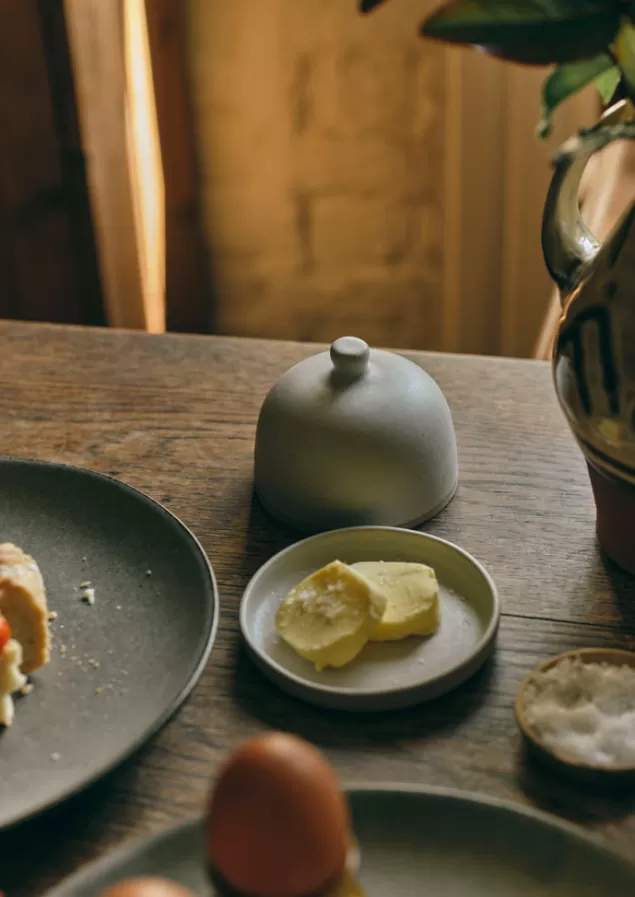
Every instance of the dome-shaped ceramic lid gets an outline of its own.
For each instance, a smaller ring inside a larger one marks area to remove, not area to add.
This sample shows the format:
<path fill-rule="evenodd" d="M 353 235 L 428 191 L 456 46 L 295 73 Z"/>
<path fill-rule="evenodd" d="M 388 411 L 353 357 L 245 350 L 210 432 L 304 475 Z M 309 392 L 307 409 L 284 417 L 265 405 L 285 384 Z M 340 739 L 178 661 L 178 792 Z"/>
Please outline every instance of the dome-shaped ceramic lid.
<path fill-rule="evenodd" d="M 438 385 L 422 368 L 398 354 L 370 349 L 365 342 L 352 336 L 336 340 L 331 349 L 300 362 L 280 378 L 264 400 L 258 420 L 255 450 L 255 490 L 261 502 L 273 516 L 303 531 L 315 531 L 353 525 L 414 525 L 432 517 L 448 503 L 457 488 L 458 472 L 456 441 L 449 407 Z"/>

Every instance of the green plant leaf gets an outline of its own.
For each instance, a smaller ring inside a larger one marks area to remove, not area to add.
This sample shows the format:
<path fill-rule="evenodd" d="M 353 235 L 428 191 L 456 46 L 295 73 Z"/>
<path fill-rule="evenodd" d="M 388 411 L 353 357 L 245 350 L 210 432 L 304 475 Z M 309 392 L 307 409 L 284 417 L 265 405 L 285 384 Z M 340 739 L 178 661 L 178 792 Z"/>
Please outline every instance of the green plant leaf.
<path fill-rule="evenodd" d="M 542 92 L 541 120 L 538 126 L 538 134 L 542 139 L 550 135 L 550 119 L 553 112 L 563 101 L 608 71 L 616 67 L 608 54 L 600 54 L 590 59 L 560 65 L 545 79 Z"/>
<path fill-rule="evenodd" d="M 592 57 L 605 50 L 613 41 L 617 33 L 623 8 L 621 0 L 450 0 L 423 23 L 420 30 L 424 36 L 452 43 L 476 46 L 495 56 L 512 61 L 538 65 L 565 63 Z"/>
<path fill-rule="evenodd" d="M 594 83 L 600 95 L 603 105 L 608 105 L 611 101 L 617 89 L 621 79 L 621 72 L 618 66 L 612 64 L 612 67 L 601 74 L 594 79 Z"/>
<path fill-rule="evenodd" d="M 622 73 L 623 79 L 628 93 L 631 100 L 635 99 L 635 26 L 628 21 L 624 21 L 619 30 L 613 49 L 617 62 Z"/>
<path fill-rule="evenodd" d="M 360 12 L 364 14 L 370 12 L 378 6 L 385 2 L 385 0 L 359 0 L 359 6 Z"/>

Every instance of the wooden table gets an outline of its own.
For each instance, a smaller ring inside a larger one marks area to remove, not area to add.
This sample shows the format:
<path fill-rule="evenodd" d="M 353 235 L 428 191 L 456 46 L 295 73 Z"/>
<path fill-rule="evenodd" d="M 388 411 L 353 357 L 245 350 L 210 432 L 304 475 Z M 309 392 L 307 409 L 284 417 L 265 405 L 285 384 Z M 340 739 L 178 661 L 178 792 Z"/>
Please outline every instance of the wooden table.
<path fill-rule="evenodd" d="M 635 583 L 602 562 L 594 537 L 594 511 L 586 470 L 556 404 L 548 365 L 538 362 L 412 353 L 439 382 L 452 408 L 459 445 L 462 481 L 453 503 L 425 530 L 459 543 L 483 562 L 497 582 L 504 608 L 496 655 L 477 676 L 454 693 L 416 709 L 377 716 L 344 715 L 315 709 L 280 693 L 251 666 L 240 644 L 237 619 L 241 592 L 252 573 L 277 550 L 293 541 L 293 535 L 273 523 L 251 499 L 253 433 L 261 400 L 275 379 L 292 364 L 317 350 L 314 346 L 230 339 L 151 335 L 11 323 L 0 325 L 0 452 L 81 465 L 111 474 L 142 489 L 171 508 L 200 537 L 217 573 L 222 606 L 220 629 L 209 665 L 187 704 L 145 749 L 88 791 L 46 815 L 0 835 L 0 887 L 11 897 L 34 897 L 79 866 L 131 837 L 159 829 L 200 811 L 210 777 L 227 751 L 246 737 L 267 727 L 290 729 L 322 746 L 345 780 L 386 780 L 451 786 L 549 810 L 607 837 L 617 850 L 635 859 L 635 800 L 628 795 L 600 796 L 571 786 L 525 762 L 512 712 L 513 697 L 522 676 L 541 658 L 577 646 L 635 647 Z"/>

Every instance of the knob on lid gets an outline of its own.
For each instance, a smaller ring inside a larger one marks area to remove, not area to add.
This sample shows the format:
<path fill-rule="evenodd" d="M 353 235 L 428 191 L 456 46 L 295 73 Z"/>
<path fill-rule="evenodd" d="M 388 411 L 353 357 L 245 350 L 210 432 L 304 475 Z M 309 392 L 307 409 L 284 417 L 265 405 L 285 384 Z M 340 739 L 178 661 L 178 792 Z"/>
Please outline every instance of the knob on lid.
<path fill-rule="evenodd" d="M 362 340 L 355 337 L 342 337 L 333 343 L 330 350 L 330 356 L 335 372 L 339 374 L 355 377 L 360 376 L 366 371 L 370 356 L 369 346 Z"/>
<path fill-rule="evenodd" d="M 456 441 L 450 411 L 438 384 L 419 366 L 398 354 L 369 348 L 363 340 L 348 335 L 335 341 L 329 350 L 307 358 L 286 372 L 267 394 L 258 419 L 255 452 L 255 487 L 258 497 L 272 515 L 298 529 L 309 532 L 349 525 L 413 525 L 428 519 L 444 507 L 454 494 L 458 478 Z"/>

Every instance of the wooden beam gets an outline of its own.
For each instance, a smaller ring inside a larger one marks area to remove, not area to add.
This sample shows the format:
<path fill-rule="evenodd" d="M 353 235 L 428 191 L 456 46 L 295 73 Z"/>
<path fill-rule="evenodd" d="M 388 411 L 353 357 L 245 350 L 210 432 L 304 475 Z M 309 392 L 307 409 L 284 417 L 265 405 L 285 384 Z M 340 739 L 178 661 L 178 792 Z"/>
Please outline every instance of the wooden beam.
<path fill-rule="evenodd" d="M 191 332 L 210 332 L 212 316 L 209 267 L 203 237 L 193 127 L 185 65 L 185 3 L 181 0 L 145 0 L 146 12 L 163 169 L 165 196 L 166 280 L 166 321 L 168 330 Z"/>
<path fill-rule="evenodd" d="M 497 350 L 500 282 L 499 248 L 501 239 L 501 210 L 503 186 L 500 175 L 504 141 L 504 122 L 502 114 L 505 70 L 491 58 L 455 48 L 445 50 L 445 81 L 444 264 L 443 351 L 483 354 L 495 354 Z"/>
<path fill-rule="evenodd" d="M 77 121 L 62 0 L 0 0 L 0 220 L 0 312 L 1 316 L 56 322 L 98 324 L 104 321 L 84 166 Z"/>
<path fill-rule="evenodd" d="M 153 316 L 152 303 L 148 297 L 146 270 L 144 266 L 144 238 L 143 221 L 140 215 L 139 181 L 134 149 L 126 74 L 124 36 L 124 0 L 64 0 L 71 49 L 81 128 L 87 159 L 87 167 L 108 322 L 115 327 L 163 330 L 162 310 Z M 150 297 L 160 301 L 163 297 Z"/>

